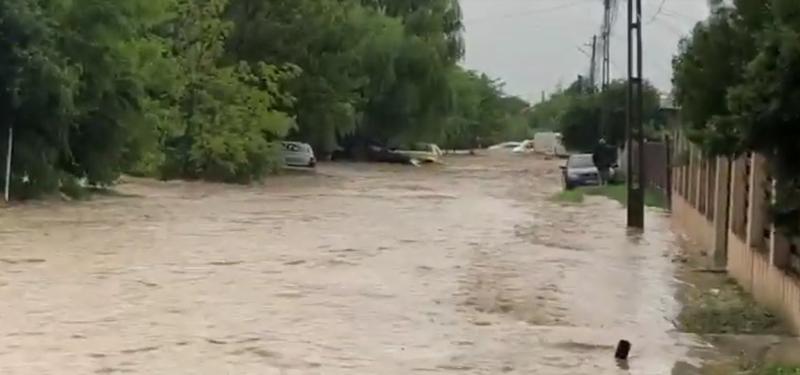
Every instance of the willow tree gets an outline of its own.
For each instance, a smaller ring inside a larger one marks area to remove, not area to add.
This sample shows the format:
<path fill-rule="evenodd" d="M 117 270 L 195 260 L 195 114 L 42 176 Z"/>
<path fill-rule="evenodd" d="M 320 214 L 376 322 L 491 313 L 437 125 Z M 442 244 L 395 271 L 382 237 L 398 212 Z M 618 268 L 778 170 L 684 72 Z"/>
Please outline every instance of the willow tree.
<path fill-rule="evenodd" d="M 453 91 L 448 72 L 464 56 L 461 15 L 458 0 L 435 0 L 423 2 L 408 0 L 395 1 L 383 0 L 362 0 L 366 3 L 390 16 L 402 19 L 405 29 L 406 38 L 400 47 L 394 71 L 396 82 L 379 94 L 369 98 L 365 110 L 365 134 L 370 137 L 400 143 L 415 139 L 435 139 L 446 125 L 446 120 L 453 109 Z"/>
<path fill-rule="evenodd" d="M 280 164 L 278 150 L 273 142 L 282 138 L 294 127 L 294 120 L 278 108 L 288 106 L 294 99 L 281 88 L 281 83 L 297 74 L 293 67 L 281 67 L 260 62 L 251 64 L 225 58 L 225 48 L 234 25 L 224 14 L 229 4 L 227 0 L 178 0 L 175 9 L 176 16 L 165 25 L 166 33 L 183 78 L 182 87 L 167 101 L 174 101 L 178 109 L 182 126 L 166 135 L 164 143 L 167 156 L 163 171 L 165 177 L 186 177 L 231 182 L 247 182 L 262 178 Z"/>
<path fill-rule="evenodd" d="M 402 25 L 398 19 L 391 18 L 375 10 L 362 6 L 358 1 L 338 0 L 277 0 L 268 2 L 255 0 L 233 0 L 228 13 L 235 26 L 228 48 L 229 59 L 242 59 L 251 63 L 290 64 L 299 68 L 302 73 L 287 83 L 286 87 L 296 99 L 295 105 L 284 109 L 296 115 L 298 127 L 292 136 L 312 143 L 319 152 L 333 151 L 340 137 L 354 133 L 361 123 L 364 102 L 373 96 L 382 94 L 382 88 L 395 83 L 393 65 L 404 37 Z"/>
<path fill-rule="evenodd" d="M 59 25 L 52 12 L 43 2 L 23 0 L 0 1 L 0 88 L 0 128 L 5 136 L 7 127 L 13 127 L 16 132 L 11 183 L 17 196 L 56 190 L 60 184 L 60 171 L 58 166 L 63 157 L 70 153 L 69 135 L 75 110 L 74 98 L 78 89 L 78 79 L 79 67 L 69 62 L 59 49 Z M 6 142 L 1 142 L 0 147 L 4 160 L 6 153 Z"/>

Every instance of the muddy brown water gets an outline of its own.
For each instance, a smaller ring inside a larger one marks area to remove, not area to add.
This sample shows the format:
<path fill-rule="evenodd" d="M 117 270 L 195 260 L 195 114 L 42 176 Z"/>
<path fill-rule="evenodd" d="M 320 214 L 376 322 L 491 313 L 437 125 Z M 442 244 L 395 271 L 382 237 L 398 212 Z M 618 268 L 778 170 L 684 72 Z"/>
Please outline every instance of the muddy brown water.
<path fill-rule="evenodd" d="M 594 197 L 584 205 L 564 206 L 549 199 L 560 188 L 557 162 L 527 157 L 452 157 L 445 166 L 409 167 L 356 164 L 322 165 L 316 174 L 277 177 L 258 187 L 133 180 L 118 187 L 125 196 L 100 198 L 84 203 L 38 203 L 0 211 L 0 374 L 487 374 L 689 374 L 714 352 L 702 339 L 676 332 L 673 322 L 680 307 L 676 299 L 675 264 L 670 260 L 676 245 L 663 213 L 648 212 L 648 231 L 640 236 L 625 233 L 624 212 L 617 203 Z M 621 338 L 634 342 L 629 364 L 621 366 L 613 360 L 614 345 Z"/>

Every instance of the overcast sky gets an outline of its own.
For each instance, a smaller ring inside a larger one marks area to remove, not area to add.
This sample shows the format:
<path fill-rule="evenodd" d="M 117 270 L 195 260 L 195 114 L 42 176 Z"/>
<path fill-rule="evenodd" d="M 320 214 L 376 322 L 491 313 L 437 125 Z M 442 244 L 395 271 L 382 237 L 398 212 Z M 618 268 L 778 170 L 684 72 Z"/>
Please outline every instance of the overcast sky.
<path fill-rule="evenodd" d="M 542 91 L 551 92 L 559 84 L 568 85 L 580 74 L 588 74 L 590 60 L 579 48 L 589 54 L 592 35 L 599 33 L 603 17 L 603 0 L 460 0 L 464 15 L 466 47 L 465 67 L 484 72 L 506 82 L 506 91 L 534 102 L 538 102 Z M 691 30 L 695 23 L 709 15 L 706 0 L 643 0 L 644 14 L 644 75 L 661 90 L 668 91 L 671 86 L 671 58 L 675 54 L 680 38 Z M 627 1 L 619 0 L 618 15 L 611 41 L 611 78 L 624 78 L 627 70 L 626 49 Z"/>

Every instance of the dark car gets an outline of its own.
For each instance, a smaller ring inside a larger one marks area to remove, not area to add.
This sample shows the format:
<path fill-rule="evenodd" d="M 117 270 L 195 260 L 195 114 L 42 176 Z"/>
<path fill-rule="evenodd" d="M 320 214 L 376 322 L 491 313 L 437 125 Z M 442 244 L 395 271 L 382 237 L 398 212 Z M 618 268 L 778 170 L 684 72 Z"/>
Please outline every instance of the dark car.
<path fill-rule="evenodd" d="M 600 181 L 599 172 L 593 161 L 592 154 L 574 154 L 568 157 L 566 166 L 562 167 L 565 188 L 569 190 L 579 186 L 599 185 Z"/>

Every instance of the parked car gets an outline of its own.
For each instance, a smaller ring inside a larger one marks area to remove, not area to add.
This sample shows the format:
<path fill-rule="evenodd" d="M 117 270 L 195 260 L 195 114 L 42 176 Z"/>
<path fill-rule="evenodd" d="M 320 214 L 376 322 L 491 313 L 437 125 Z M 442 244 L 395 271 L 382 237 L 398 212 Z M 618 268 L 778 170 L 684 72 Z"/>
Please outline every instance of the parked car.
<path fill-rule="evenodd" d="M 534 142 L 531 140 L 525 140 L 512 150 L 513 153 L 530 153 L 534 152 Z"/>
<path fill-rule="evenodd" d="M 505 142 L 491 146 L 487 149 L 490 150 L 508 150 L 510 151 L 514 149 L 519 146 L 520 146 L 521 142 L 515 142 L 511 141 L 513 142 Z"/>
<path fill-rule="evenodd" d="M 599 172 L 597 168 L 594 164 L 592 154 L 574 154 L 568 157 L 566 165 L 561 167 L 563 175 L 565 189 L 570 190 L 579 186 L 583 186 L 598 185 L 600 182 Z"/>
<path fill-rule="evenodd" d="M 397 153 L 416 160 L 422 163 L 435 163 L 440 162 L 444 153 L 436 144 L 420 143 L 412 146 L 410 150 L 393 150 Z"/>
<path fill-rule="evenodd" d="M 282 143 L 282 155 L 285 165 L 291 167 L 306 167 L 311 168 L 315 167 L 317 161 L 313 150 L 311 146 L 305 143 L 297 142 L 291 142 L 287 141 Z"/>

